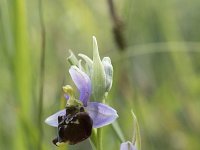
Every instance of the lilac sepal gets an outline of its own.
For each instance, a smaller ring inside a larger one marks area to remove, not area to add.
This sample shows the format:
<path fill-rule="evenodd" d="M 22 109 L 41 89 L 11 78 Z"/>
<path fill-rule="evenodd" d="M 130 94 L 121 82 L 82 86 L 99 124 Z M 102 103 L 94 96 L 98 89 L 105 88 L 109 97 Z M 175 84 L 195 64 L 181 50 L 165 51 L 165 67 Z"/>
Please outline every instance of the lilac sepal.
<path fill-rule="evenodd" d="M 129 141 L 126 142 L 122 143 L 120 147 L 120 150 L 137 150 L 135 146 L 136 145 L 132 145 L 134 144 Z"/>
<path fill-rule="evenodd" d="M 109 106 L 101 103 L 95 102 L 89 102 L 87 106 L 88 107 L 85 107 L 86 112 L 87 112 L 93 121 L 93 128 L 99 128 L 107 125 L 110 124 L 115 121 L 115 120 L 118 116 L 116 110 Z M 58 116 L 62 116 L 66 114 L 66 110 L 64 109 L 48 117 L 44 122 L 51 126 L 56 127 L 58 126 Z"/>
<path fill-rule="evenodd" d="M 93 102 L 89 102 L 86 108 L 85 108 L 89 115 L 92 119 L 93 121 L 93 128 L 99 128 L 109 124 L 115 121 L 115 120 L 118 116 L 116 110 L 107 105 L 101 103 Z"/>
<path fill-rule="evenodd" d="M 82 71 L 77 67 L 75 66 L 71 66 L 70 70 L 69 68 L 69 72 L 71 76 L 71 77 L 74 82 L 80 93 L 79 101 L 80 100 L 82 101 L 84 106 L 87 106 L 87 103 L 90 97 L 91 93 L 91 81 L 87 74 Z"/>
<path fill-rule="evenodd" d="M 52 115 L 47 118 L 46 117 L 45 123 L 46 123 L 51 126 L 56 127 L 58 127 L 58 116 L 62 116 L 66 115 L 66 109 L 62 109 L 64 110 L 61 110 Z"/>

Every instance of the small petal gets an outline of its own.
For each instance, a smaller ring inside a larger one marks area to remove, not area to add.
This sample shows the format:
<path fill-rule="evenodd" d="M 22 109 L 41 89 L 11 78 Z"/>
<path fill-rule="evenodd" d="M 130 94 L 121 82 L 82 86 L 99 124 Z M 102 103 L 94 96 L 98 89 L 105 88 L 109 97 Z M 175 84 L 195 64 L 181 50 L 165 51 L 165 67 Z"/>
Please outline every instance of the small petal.
<path fill-rule="evenodd" d="M 78 54 L 79 58 L 80 57 L 85 61 L 88 66 L 92 67 L 93 61 L 86 55 L 82 54 Z"/>
<path fill-rule="evenodd" d="M 64 109 L 62 110 L 61 110 L 52 115 L 47 118 L 46 117 L 45 123 L 49 125 L 54 127 L 58 127 L 58 116 L 61 116 L 66 115 L 66 110 Z"/>
<path fill-rule="evenodd" d="M 74 54 L 71 50 L 69 50 L 70 56 L 67 58 L 68 62 L 72 65 L 74 65 L 78 66 L 78 60 Z"/>
<path fill-rule="evenodd" d="M 78 56 L 82 58 L 85 62 L 85 71 L 89 76 L 90 77 L 91 77 L 92 69 L 93 61 L 87 56 L 83 54 L 78 54 Z"/>
<path fill-rule="evenodd" d="M 85 71 L 85 70 L 82 65 L 82 61 L 81 58 L 78 62 L 78 67 L 81 71 Z"/>
<path fill-rule="evenodd" d="M 77 87 L 80 93 L 79 101 L 80 100 L 82 101 L 84 106 L 87 106 L 87 103 L 90 97 L 91 93 L 91 81 L 87 74 L 79 69 L 79 68 L 75 66 L 71 66 L 70 70 L 69 71 L 70 74 L 72 79 Z"/>
<path fill-rule="evenodd" d="M 95 102 L 89 102 L 87 108 L 86 106 L 86 110 L 92 119 L 93 121 L 93 128 L 99 128 L 103 126 L 107 125 L 115 121 L 115 120 L 118 116 L 116 110 L 115 110 L 109 106 L 101 103 Z"/>
<path fill-rule="evenodd" d="M 121 144 L 120 149 L 121 150 L 136 150 L 136 148 L 132 143 L 128 141 L 129 142 L 125 142 Z"/>
<path fill-rule="evenodd" d="M 113 74 L 113 67 L 111 63 L 111 59 L 108 57 L 104 57 L 102 61 L 103 67 L 104 65 L 104 69 L 106 76 L 106 92 L 109 92 L 112 86 Z"/>

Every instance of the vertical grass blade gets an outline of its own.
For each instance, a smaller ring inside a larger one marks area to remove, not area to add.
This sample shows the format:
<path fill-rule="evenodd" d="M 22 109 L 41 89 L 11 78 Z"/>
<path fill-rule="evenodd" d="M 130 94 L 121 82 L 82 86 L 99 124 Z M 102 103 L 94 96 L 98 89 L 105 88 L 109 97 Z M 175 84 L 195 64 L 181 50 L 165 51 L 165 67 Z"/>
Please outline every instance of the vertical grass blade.
<path fill-rule="evenodd" d="M 43 99 L 44 83 L 44 79 L 45 63 L 45 49 L 46 43 L 45 45 L 46 38 L 45 40 L 46 35 L 45 26 L 43 16 L 43 11 L 42 11 L 43 9 L 42 0 L 39 0 L 39 14 L 41 30 L 41 52 L 40 69 L 40 82 L 39 97 L 38 114 L 38 125 L 39 131 L 38 146 L 38 150 L 41 150 L 42 148 L 43 131 L 42 121 L 43 111 Z"/>
<path fill-rule="evenodd" d="M 13 63 L 13 69 L 14 73 L 13 75 L 14 91 L 16 95 L 17 105 L 18 110 L 17 113 L 17 126 L 15 138 L 15 146 L 16 148 L 21 150 L 25 149 L 29 149 L 30 139 L 25 137 L 30 134 L 23 128 L 28 124 L 26 123 L 30 123 L 30 116 L 31 104 L 30 106 L 31 98 L 31 84 L 32 78 L 31 80 L 31 75 L 32 69 L 31 71 L 30 56 L 31 54 L 28 45 L 28 35 L 27 26 L 26 5 L 26 1 L 24 0 L 14 0 L 12 6 L 13 4 L 13 34 L 15 46 L 14 51 L 13 60 L 12 65 Z"/>

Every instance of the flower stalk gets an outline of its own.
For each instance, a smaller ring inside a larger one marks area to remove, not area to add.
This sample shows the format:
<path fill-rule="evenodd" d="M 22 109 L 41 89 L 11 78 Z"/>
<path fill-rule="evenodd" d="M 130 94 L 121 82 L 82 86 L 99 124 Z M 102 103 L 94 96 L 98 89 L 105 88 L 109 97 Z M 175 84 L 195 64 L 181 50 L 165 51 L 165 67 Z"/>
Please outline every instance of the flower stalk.
<path fill-rule="evenodd" d="M 97 131 L 97 150 L 102 150 L 102 129 L 104 128 L 98 128 Z"/>

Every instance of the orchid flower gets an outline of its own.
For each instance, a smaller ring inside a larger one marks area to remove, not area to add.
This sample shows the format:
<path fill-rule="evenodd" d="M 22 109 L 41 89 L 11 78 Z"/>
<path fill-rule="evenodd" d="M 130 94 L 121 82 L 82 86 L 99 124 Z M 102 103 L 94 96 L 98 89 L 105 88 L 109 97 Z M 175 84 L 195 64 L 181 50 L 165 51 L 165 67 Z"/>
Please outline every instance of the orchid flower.
<path fill-rule="evenodd" d="M 120 147 L 120 150 L 137 150 L 134 144 L 129 141 L 125 142 L 123 142 Z"/>
<path fill-rule="evenodd" d="M 105 104 L 97 102 L 90 102 L 90 96 L 92 92 L 92 86 L 90 77 L 84 72 L 76 66 L 74 64 L 69 70 L 70 75 L 78 90 L 80 94 L 79 99 L 75 99 L 74 93 L 72 88 L 68 85 L 64 87 L 63 88 L 63 89 L 65 93 L 64 95 L 67 101 L 66 108 L 61 110 L 54 114 L 48 117 L 45 121 L 48 125 L 59 128 L 58 129 L 58 135 L 53 141 L 54 145 L 58 145 L 63 142 L 66 143 L 71 144 L 75 144 L 82 141 L 86 139 L 91 135 L 92 129 L 93 128 L 99 128 L 107 125 L 110 124 L 115 121 L 115 120 L 118 116 L 116 110 L 109 106 Z"/>

